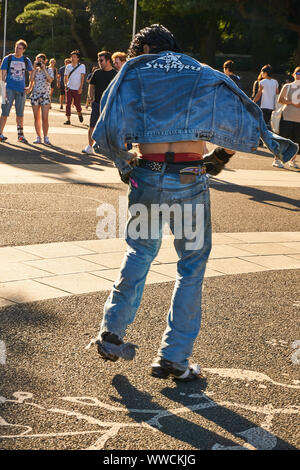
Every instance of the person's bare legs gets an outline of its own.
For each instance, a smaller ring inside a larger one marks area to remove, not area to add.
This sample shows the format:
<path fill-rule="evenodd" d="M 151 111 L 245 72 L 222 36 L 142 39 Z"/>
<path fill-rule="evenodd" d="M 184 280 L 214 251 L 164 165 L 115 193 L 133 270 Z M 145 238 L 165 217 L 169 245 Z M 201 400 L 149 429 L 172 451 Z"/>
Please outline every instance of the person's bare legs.
<path fill-rule="evenodd" d="M 0 121 L 0 134 L 3 134 L 3 131 L 7 121 L 7 118 L 9 117 L 5 116 L 1 116 Z"/>
<path fill-rule="evenodd" d="M 49 122 L 49 114 L 50 104 L 46 104 L 48 105 L 44 105 L 40 108 L 42 108 L 42 125 L 44 137 L 48 136 Z"/>
<path fill-rule="evenodd" d="M 37 136 L 41 138 L 41 106 L 39 105 L 34 105 L 32 106 L 34 117 L 34 123 Z"/>
<path fill-rule="evenodd" d="M 88 132 L 88 138 L 89 144 L 92 148 L 94 141 L 92 137 L 92 134 L 94 130 L 94 127 L 89 127 Z"/>

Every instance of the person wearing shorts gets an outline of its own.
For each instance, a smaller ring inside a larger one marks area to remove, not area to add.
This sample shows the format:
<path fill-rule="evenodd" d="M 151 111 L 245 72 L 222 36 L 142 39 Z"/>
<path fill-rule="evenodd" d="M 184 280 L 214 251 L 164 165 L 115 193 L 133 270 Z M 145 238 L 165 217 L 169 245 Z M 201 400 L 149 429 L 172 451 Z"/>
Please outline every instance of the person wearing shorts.
<path fill-rule="evenodd" d="M 65 90 L 64 77 L 65 67 L 72 62 L 70 58 L 66 58 L 64 61 L 64 66 L 63 66 L 58 69 L 57 78 L 57 88 L 59 88 L 60 92 L 60 109 L 63 109 L 63 106 L 65 98 Z"/>
<path fill-rule="evenodd" d="M 45 54 L 37 54 L 34 64 L 34 69 L 32 77 L 32 86 L 31 103 L 33 111 L 35 128 L 37 136 L 33 143 L 38 144 L 42 143 L 42 139 L 41 135 L 43 129 L 44 143 L 50 145 L 49 136 L 48 138 L 49 121 L 48 116 L 51 103 L 51 95 L 50 97 L 51 84 L 54 79 L 53 68 L 46 68 L 47 59 Z"/>
<path fill-rule="evenodd" d="M 23 56 L 27 47 L 27 42 L 21 39 L 15 43 L 15 53 L 4 57 L 1 65 L 2 79 L 2 83 L 5 83 L 5 91 L 2 97 L 2 114 L 0 120 L 0 142 L 3 142 L 8 138 L 3 135 L 4 128 L 6 124 L 13 102 L 15 102 L 17 129 L 18 135 L 18 142 L 27 143 L 23 133 L 23 117 L 26 98 L 26 94 L 30 92 L 31 81 L 32 77 L 32 64 L 29 58 Z M 25 84 L 25 76 L 26 68 L 29 73 L 30 86 L 26 87 Z"/>
<path fill-rule="evenodd" d="M 89 143 L 82 152 L 88 154 L 92 154 L 94 153 L 92 145 L 93 145 L 92 133 L 97 122 L 100 114 L 100 103 L 102 95 L 105 90 L 111 81 L 118 72 L 112 68 L 112 62 L 111 53 L 107 51 L 102 51 L 97 54 L 98 58 L 99 69 L 95 70 L 90 80 L 88 94 L 90 101 L 92 105 L 92 109 L 90 117 L 90 123 L 88 133 L 88 139 Z"/>

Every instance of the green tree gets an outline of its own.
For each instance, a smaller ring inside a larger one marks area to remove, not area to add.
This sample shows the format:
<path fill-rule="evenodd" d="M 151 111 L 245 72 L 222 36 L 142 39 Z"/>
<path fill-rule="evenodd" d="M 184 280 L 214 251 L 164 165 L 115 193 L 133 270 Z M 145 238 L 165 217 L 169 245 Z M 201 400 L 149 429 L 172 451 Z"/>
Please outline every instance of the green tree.
<path fill-rule="evenodd" d="M 17 24 L 15 21 L 16 16 L 21 13 L 28 2 L 28 0 L 9 0 L 7 6 L 7 40 L 10 41 L 14 41 L 14 42 L 18 39 L 22 38 L 30 42 L 31 33 L 26 31 L 24 25 Z M 1 15 L 0 26 L 2 33 L 4 28 L 4 1 L 2 1 L 1 6 Z"/>
<path fill-rule="evenodd" d="M 293 58 L 294 63 L 300 65 L 300 4 L 299 0 L 269 0 L 263 2 L 259 0 L 232 0 L 240 14 L 248 23 L 250 27 L 254 32 L 253 37 L 256 38 L 255 44 L 258 55 L 265 51 L 275 39 L 281 37 L 281 43 L 287 42 L 290 46 L 288 51 Z"/>
<path fill-rule="evenodd" d="M 87 8 L 90 14 L 90 30 L 91 38 L 98 50 L 105 49 L 112 51 L 121 50 L 125 51 L 128 49 L 132 34 L 133 0 L 87 0 Z M 140 19 L 140 14 L 138 14 L 138 18 Z"/>
<path fill-rule="evenodd" d="M 77 29 L 73 10 L 57 3 L 52 3 L 42 0 L 38 0 L 29 3 L 24 7 L 24 11 L 16 17 L 16 22 L 22 24 L 26 25 L 26 29 L 31 32 L 35 38 L 31 45 L 37 49 L 42 49 L 52 53 L 57 52 L 64 54 L 71 49 L 79 47 L 83 56 L 88 56 L 88 54 L 84 39 Z M 74 9 L 79 3 L 74 0 L 68 2 Z M 84 5 L 83 1 L 81 0 L 79 4 Z"/>
<path fill-rule="evenodd" d="M 234 14 L 234 9 L 230 0 L 215 0 L 212 2 L 205 0 L 187 0 L 183 2 L 180 0 L 140 0 L 141 8 L 149 13 L 152 22 L 159 22 L 170 28 L 175 35 L 182 48 L 187 51 L 195 52 L 199 52 L 201 61 L 206 62 L 213 66 L 215 65 L 215 57 L 218 41 L 221 33 L 219 25 L 222 20 L 227 22 Z"/>

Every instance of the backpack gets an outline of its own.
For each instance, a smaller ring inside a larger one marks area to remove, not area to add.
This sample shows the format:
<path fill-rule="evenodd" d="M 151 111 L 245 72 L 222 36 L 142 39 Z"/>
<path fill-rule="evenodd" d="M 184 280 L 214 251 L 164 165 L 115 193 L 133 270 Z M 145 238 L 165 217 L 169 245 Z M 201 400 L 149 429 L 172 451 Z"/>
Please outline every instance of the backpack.
<path fill-rule="evenodd" d="M 25 64 L 25 86 L 28 86 L 29 80 L 28 67 L 29 69 L 29 61 L 28 57 L 24 56 L 23 56 Z M 7 74 L 9 70 L 11 65 L 13 54 L 9 54 L 8 57 L 7 72 Z"/>

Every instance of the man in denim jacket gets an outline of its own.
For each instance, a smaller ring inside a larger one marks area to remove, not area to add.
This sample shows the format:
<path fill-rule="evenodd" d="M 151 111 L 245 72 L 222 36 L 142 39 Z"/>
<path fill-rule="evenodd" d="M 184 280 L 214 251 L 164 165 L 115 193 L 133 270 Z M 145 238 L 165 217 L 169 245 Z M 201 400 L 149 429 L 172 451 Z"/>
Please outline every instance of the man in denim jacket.
<path fill-rule="evenodd" d="M 119 275 L 105 304 L 103 317 L 98 337 L 90 343 L 96 343 L 100 356 L 107 360 L 117 361 L 120 357 L 128 361 L 134 358 L 136 345 L 123 342 L 127 326 L 133 322 L 141 300 L 147 274 L 160 248 L 164 223 L 167 221 L 174 235 L 174 245 L 178 255 L 177 276 L 166 327 L 157 356 L 152 365 L 151 375 L 158 378 L 172 377 L 185 382 L 200 376 L 200 366 L 188 364 L 200 328 L 202 285 L 207 261 L 211 250 L 211 227 L 208 179 L 206 172 L 217 174 L 225 165 L 235 150 L 254 151 L 258 144 L 260 134 L 267 145 L 280 158 L 290 160 L 297 150 L 297 145 L 270 133 L 265 126 L 260 109 L 225 75 L 208 67 L 181 53 L 173 35 L 161 25 L 153 25 L 142 30 L 134 37 L 128 52 L 129 60 L 107 88 L 101 101 L 101 114 L 93 135 L 95 142 L 94 149 L 114 161 L 121 175 L 122 180 L 129 183 L 129 216 L 125 236 L 128 247 Z M 211 154 L 206 155 L 206 140 L 226 148 L 217 147 Z M 133 150 L 132 145 L 139 143 L 138 151 Z"/>

